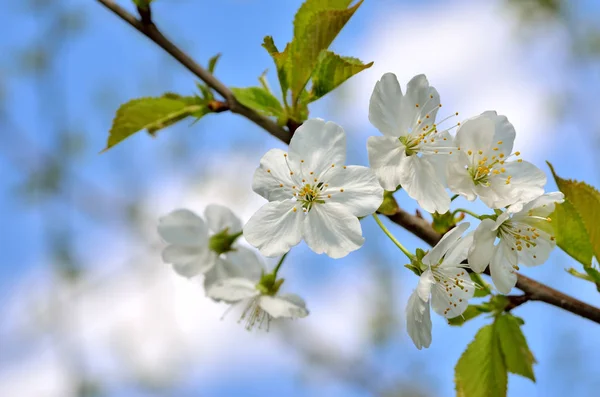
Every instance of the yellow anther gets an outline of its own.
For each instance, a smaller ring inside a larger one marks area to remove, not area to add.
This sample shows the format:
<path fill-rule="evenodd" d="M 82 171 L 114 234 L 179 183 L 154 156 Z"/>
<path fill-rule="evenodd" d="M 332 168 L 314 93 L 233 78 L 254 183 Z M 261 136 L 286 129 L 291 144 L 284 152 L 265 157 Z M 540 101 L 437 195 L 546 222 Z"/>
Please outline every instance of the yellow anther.
<path fill-rule="evenodd" d="M 304 163 L 304 160 L 301 160 L 301 163 Z"/>
<path fill-rule="evenodd" d="M 305 182 L 307 181 L 304 179 L 302 179 L 303 184 Z"/>
<path fill-rule="evenodd" d="M 456 149 L 460 151 L 462 149 L 460 147 L 456 147 L 458 148 Z"/>
<path fill-rule="evenodd" d="M 517 162 L 522 163 L 523 160 L 522 159 L 518 159 Z"/>
<path fill-rule="evenodd" d="M 327 194 L 329 195 L 326 197 L 331 198 L 331 194 Z"/>
<path fill-rule="evenodd" d="M 455 114 L 457 117 L 459 113 L 457 112 L 455 112 Z"/>
<path fill-rule="evenodd" d="M 521 154 L 518 150 L 516 153 L 515 151 L 515 155 L 518 156 Z"/>
<path fill-rule="evenodd" d="M 434 150 L 434 154 L 435 152 L 437 155 L 438 151 L 439 150 Z"/>
<path fill-rule="evenodd" d="M 293 209 L 293 212 L 297 212 L 297 208 L 295 206 Z"/>
<path fill-rule="evenodd" d="M 494 147 L 493 149 L 494 151 L 498 151 L 500 149 L 498 147 Z"/>
<path fill-rule="evenodd" d="M 472 151 L 470 150 L 468 150 L 468 154 L 471 155 L 472 155 Z"/>
<path fill-rule="evenodd" d="M 340 192 L 344 192 L 344 191 L 343 187 L 341 190 L 340 188 Z"/>
<path fill-rule="evenodd" d="M 270 173 L 272 171 L 269 169 L 267 169 L 267 173 Z"/>
<path fill-rule="evenodd" d="M 347 169 L 347 166 L 343 166 L 343 169 Z"/>
<path fill-rule="evenodd" d="M 504 158 L 505 155 L 502 153 L 500 153 L 499 156 L 499 158 Z"/>
<path fill-rule="evenodd" d="M 545 219 L 549 222 L 550 222 L 553 220 L 549 217 L 548 217 Z"/>
<path fill-rule="evenodd" d="M 501 140 L 497 142 L 498 145 L 502 145 L 503 144 L 503 140 L 502 142 Z"/>
<path fill-rule="evenodd" d="M 335 165 L 336 164 L 332 164 L 331 167 L 334 167 Z"/>
<path fill-rule="evenodd" d="M 310 174 L 311 175 L 313 175 L 315 173 L 311 171 Z"/>
<path fill-rule="evenodd" d="M 506 171 L 505 168 L 501 168 L 500 171 L 500 172 L 504 173 Z"/>
<path fill-rule="evenodd" d="M 283 187 L 285 185 L 281 184 L 280 183 L 279 187 Z"/>
<path fill-rule="evenodd" d="M 290 173 L 290 175 L 293 175 L 294 174 L 291 170 Z"/>
<path fill-rule="evenodd" d="M 287 157 L 287 153 L 284 153 L 284 157 Z"/>
<path fill-rule="evenodd" d="M 483 153 L 482 149 L 481 151 L 480 149 L 478 152 L 479 155 L 482 155 Z"/>
<path fill-rule="evenodd" d="M 316 178 L 314 178 L 314 182 L 317 182 L 319 180 Z"/>
<path fill-rule="evenodd" d="M 419 104 L 416 104 L 415 107 L 418 108 L 419 106 Z"/>

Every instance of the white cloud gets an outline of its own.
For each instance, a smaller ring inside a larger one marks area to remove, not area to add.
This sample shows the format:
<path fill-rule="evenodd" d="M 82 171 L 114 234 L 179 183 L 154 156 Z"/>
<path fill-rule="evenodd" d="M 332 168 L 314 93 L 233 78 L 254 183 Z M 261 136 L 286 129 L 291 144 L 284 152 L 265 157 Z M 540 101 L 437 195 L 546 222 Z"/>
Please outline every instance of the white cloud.
<path fill-rule="evenodd" d="M 547 100 L 550 96 L 550 89 L 543 78 L 556 73 L 560 60 L 560 55 L 542 52 L 548 47 L 539 47 L 540 43 L 559 39 L 558 34 L 550 34 L 545 39 L 537 38 L 524 44 L 518 43 L 513 15 L 496 2 L 470 1 L 437 2 L 432 8 L 413 5 L 384 10 L 382 14 L 372 18 L 374 22 L 364 40 L 359 45 L 361 59 L 375 62 L 374 66 L 358 75 L 347 88 L 353 91 L 351 98 L 357 98 L 348 114 L 355 118 L 355 123 L 368 123 L 368 101 L 375 83 L 385 72 L 394 72 L 404 86 L 412 76 L 422 73 L 426 74 L 430 82 L 440 93 L 444 107 L 439 112 L 440 117 L 459 111 L 459 118 L 474 116 L 486 110 L 495 110 L 507 116 L 517 130 L 516 149 L 522 151 L 525 158 L 541 161 L 544 153 L 552 143 L 548 136 L 552 121 L 552 115 Z M 447 128 L 460 120 L 453 118 L 446 123 Z M 374 131 L 370 128 L 367 132 L 371 136 Z"/>

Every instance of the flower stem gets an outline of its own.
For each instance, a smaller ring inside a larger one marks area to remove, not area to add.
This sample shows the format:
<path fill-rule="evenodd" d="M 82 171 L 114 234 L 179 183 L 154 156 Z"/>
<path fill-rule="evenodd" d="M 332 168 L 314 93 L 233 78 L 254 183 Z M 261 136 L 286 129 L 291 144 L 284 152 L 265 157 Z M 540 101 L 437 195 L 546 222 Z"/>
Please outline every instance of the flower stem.
<path fill-rule="evenodd" d="M 277 277 L 277 274 L 286 257 L 288 253 L 285 253 L 280 259 L 273 271 L 272 273 L 275 278 Z"/>
<path fill-rule="evenodd" d="M 455 209 L 452 213 L 453 216 L 458 213 L 461 212 L 472 216 L 478 219 L 481 219 L 480 215 L 477 214 L 469 210 L 461 208 Z"/>
<path fill-rule="evenodd" d="M 451 197 L 451 202 L 455 200 L 455 199 L 459 197 L 459 194 L 456 194 Z"/>
<path fill-rule="evenodd" d="M 409 252 L 393 235 L 386 227 L 381 221 L 377 214 L 373 213 L 372 215 L 379 226 L 382 230 L 390 239 L 408 258 L 412 260 L 415 256 Z"/>

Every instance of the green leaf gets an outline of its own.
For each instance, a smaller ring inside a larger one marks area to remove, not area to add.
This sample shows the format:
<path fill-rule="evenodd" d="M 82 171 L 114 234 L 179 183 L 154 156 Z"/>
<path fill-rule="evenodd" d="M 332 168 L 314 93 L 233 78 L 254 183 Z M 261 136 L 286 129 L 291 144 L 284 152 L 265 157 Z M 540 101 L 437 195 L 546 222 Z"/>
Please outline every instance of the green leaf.
<path fill-rule="evenodd" d="M 474 339 L 468 346 L 461 356 L 455 368 L 455 384 L 458 397 L 506 397 L 507 389 L 508 376 L 496 330 L 495 324 L 490 324 L 485 326 L 479 330 Z"/>
<path fill-rule="evenodd" d="M 275 97 L 268 91 L 262 87 L 249 87 L 247 88 L 231 88 L 237 100 L 244 105 L 255 110 L 264 115 L 280 118 L 285 117 L 285 111 L 277 98 Z"/>
<path fill-rule="evenodd" d="M 466 322 L 476 317 L 485 312 L 486 311 L 481 311 L 477 305 L 469 305 L 463 314 L 460 316 L 448 319 L 448 324 L 452 326 L 461 326 Z"/>
<path fill-rule="evenodd" d="M 315 69 L 312 75 L 312 85 L 309 102 L 317 100 L 333 90 L 343 83 L 348 79 L 358 73 L 372 66 L 373 62 L 364 65 L 359 59 L 350 57 L 342 57 L 330 51 L 322 51 L 320 55 Z"/>
<path fill-rule="evenodd" d="M 327 49 L 344 26 L 362 3 L 361 0 L 353 7 L 345 8 L 350 2 L 345 0 L 336 1 L 332 0 L 326 1 L 320 6 L 318 0 L 309 0 L 299 9 L 294 22 L 294 36 L 289 53 L 289 75 L 288 79 L 292 94 L 292 102 L 295 104 L 311 76 L 317 64 L 321 51 Z"/>
<path fill-rule="evenodd" d="M 189 116 L 201 117 L 208 112 L 206 105 L 202 104 L 197 97 L 183 97 L 176 94 L 167 93 L 161 97 L 150 97 L 135 99 L 124 104 L 118 109 L 109 134 L 107 145 L 103 152 L 114 146 L 138 131 L 145 129 L 150 133 L 153 134 L 160 129 L 168 126 Z"/>
<path fill-rule="evenodd" d="M 379 213 L 387 216 L 397 214 L 399 207 L 393 195 L 394 192 L 388 191 L 384 191 L 383 201 L 377 211 Z"/>
<path fill-rule="evenodd" d="M 509 372 L 521 375 L 535 382 L 535 377 L 533 369 L 533 365 L 536 361 L 528 346 L 526 339 L 521 330 L 519 320 L 515 317 L 509 314 L 505 314 L 497 317 L 495 324 L 506 367 Z"/>
<path fill-rule="evenodd" d="M 208 64 L 208 71 L 212 74 L 213 74 L 217 63 L 220 58 L 222 54 L 221 53 L 217 53 L 217 54 L 210 58 Z"/>
<path fill-rule="evenodd" d="M 596 257 L 600 259 L 600 192 L 593 187 L 583 182 L 563 179 L 556 174 L 552 165 L 548 163 L 558 187 L 564 194 L 566 199 L 578 213 L 588 235 L 592 250 Z M 559 226 L 555 226 L 556 229 L 560 229 L 562 235 L 566 232 Z M 591 266 L 591 258 L 590 261 L 583 264 L 586 266 Z"/>
<path fill-rule="evenodd" d="M 276 66 L 278 77 L 280 84 L 282 92 L 283 98 L 286 98 L 289 87 L 289 51 L 290 44 L 287 45 L 283 52 L 279 52 L 271 36 L 265 36 L 262 46 L 267 50 L 273 59 Z"/>
<path fill-rule="evenodd" d="M 561 204 L 557 204 L 555 210 L 551 216 L 556 242 L 559 247 L 569 255 L 587 267 L 591 263 L 593 255 L 593 249 L 587 232 L 580 216 L 568 199 Z"/>

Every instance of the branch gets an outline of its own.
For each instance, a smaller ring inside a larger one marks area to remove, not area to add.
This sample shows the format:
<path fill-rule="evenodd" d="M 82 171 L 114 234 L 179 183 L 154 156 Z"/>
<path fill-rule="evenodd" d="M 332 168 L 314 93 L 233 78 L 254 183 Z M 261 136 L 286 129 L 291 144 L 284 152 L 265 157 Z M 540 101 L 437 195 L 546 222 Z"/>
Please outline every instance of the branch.
<path fill-rule="evenodd" d="M 134 28 L 147 37 L 168 53 L 197 77 L 206 83 L 209 87 L 213 89 L 224 98 L 231 112 L 242 115 L 264 129 L 272 135 L 285 143 L 289 143 L 293 133 L 281 127 L 280 127 L 272 120 L 259 114 L 253 110 L 243 105 L 237 101 L 234 95 L 222 82 L 217 79 L 209 72 L 198 64 L 190 57 L 163 35 L 151 18 L 150 7 L 144 12 L 142 20 L 140 20 L 126 10 L 110 0 L 96 0 Z"/>
<path fill-rule="evenodd" d="M 174 58 L 223 97 L 225 102 L 214 102 L 215 111 L 229 111 L 242 115 L 285 143 L 289 143 L 294 131 L 299 125 L 288 125 L 288 130 L 278 126 L 274 121 L 261 115 L 238 102 L 231 91 L 210 73 L 199 65 L 185 53 L 163 35 L 151 19 L 150 9 L 146 10 L 142 15 L 141 21 L 127 11 L 110 0 L 96 0 L 166 51 Z M 573 298 L 525 276 L 517 273 L 517 287 L 524 292 L 523 296 L 515 300 L 515 307 L 527 301 L 541 301 L 579 315 L 600 324 L 600 309 Z M 433 229 L 429 222 L 420 216 L 411 214 L 399 208 L 397 213 L 387 217 L 393 222 L 403 227 L 420 238 L 427 243 L 433 246 L 443 237 Z"/>

